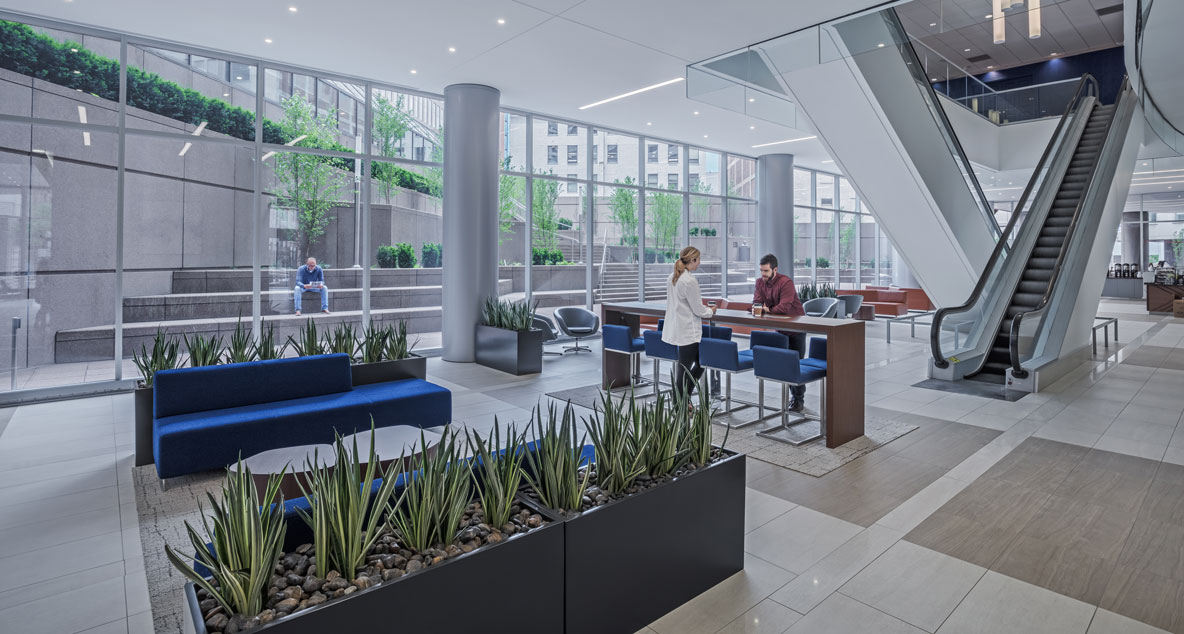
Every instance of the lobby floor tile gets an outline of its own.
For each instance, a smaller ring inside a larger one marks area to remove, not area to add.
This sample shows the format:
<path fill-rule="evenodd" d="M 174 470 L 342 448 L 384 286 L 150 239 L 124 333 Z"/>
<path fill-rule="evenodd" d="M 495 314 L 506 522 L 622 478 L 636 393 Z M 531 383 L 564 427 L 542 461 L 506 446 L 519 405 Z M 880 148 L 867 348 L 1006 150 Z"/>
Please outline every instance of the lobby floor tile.
<path fill-rule="evenodd" d="M 787 630 L 786 634 L 858 634 L 874 632 L 878 634 L 924 634 L 922 630 L 882 612 L 837 592 Z"/>
<path fill-rule="evenodd" d="M 1043 634 L 1085 634 L 1096 608 L 1087 604 L 994 572 L 987 572 L 958 606 L 938 631 L 939 634 L 1010 634 L 1039 631 Z"/>
<path fill-rule="evenodd" d="M 746 551 L 788 571 L 799 574 L 815 564 L 860 532 L 861 528 L 854 524 L 799 506 L 749 533 L 746 538 Z"/>

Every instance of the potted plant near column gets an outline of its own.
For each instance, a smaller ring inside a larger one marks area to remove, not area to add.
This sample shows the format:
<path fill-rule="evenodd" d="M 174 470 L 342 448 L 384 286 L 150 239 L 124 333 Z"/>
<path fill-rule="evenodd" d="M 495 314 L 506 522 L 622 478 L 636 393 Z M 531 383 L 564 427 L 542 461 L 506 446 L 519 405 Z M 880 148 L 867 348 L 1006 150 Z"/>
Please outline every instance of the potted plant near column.
<path fill-rule="evenodd" d="M 486 298 L 482 314 L 482 322 L 476 326 L 476 363 L 515 375 L 538 373 L 542 371 L 543 345 L 543 332 L 533 327 L 536 306 L 502 300 L 495 297 Z"/>
<path fill-rule="evenodd" d="M 157 371 L 178 368 L 180 359 L 179 344 L 175 337 L 167 337 L 159 327 L 154 337 L 152 351 L 142 344 L 140 352 L 133 352 L 133 359 L 142 376 L 134 393 L 135 411 L 135 466 L 142 466 L 153 462 L 153 378 Z"/>
<path fill-rule="evenodd" d="M 415 378 L 426 379 L 427 369 L 427 359 L 412 352 L 419 340 L 409 341 L 407 323 L 400 320 L 397 325 L 388 325 L 382 328 L 373 323 L 363 331 L 354 356 L 355 361 L 351 368 L 354 386 Z"/>

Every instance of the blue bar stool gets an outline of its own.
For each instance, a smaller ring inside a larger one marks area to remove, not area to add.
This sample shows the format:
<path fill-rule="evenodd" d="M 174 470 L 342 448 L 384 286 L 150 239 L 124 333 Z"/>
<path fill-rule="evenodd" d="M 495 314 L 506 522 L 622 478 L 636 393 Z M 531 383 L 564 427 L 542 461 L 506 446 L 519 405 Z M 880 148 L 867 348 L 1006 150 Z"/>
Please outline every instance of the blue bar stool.
<path fill-rule="evenodd" d="M 624 354 L 629 356 L 630 361 L 631 385 L 610 389 L 614 391 L 644 385 L 644 380 L 640 373 L 641 364 L 640 359 L 641 355 L 646 349 L 645 340 L 640 337 L 633 337 L 631 329 L 627 326 L 607 324 L 602 326 L 603 348 L 606 353 Z"/>
<path fill-rule="evenodd" d="M 704 338 L 700 343 L 700 363 L 703 367 L 721 372 L 726 374 L 725 391 L 725 414 L 755 406 L 763 408 L 763 403 L 754 403 L 732 398 L 732 374 L 748 372 L 753 370 L 753 361 L 752 350 L 739 350 L 737 342 L 713 338 Z M 789 348 L 789 338 L 781 333 L 762 331 L 753 331 L 750 336 L 750 347 L 763 346 L 784 349 Z M 736 424 L 728 423 L 728 427 L 735 429 L 761 422 L 760 418 L 755 420 Z M 741 407 L 733 409 L 732 404 L 734 400 L 741 403 Z"/>
<path fill-rule="evenodd" d="M 678 361 L 677 347 L 662 341 L 662 334 L 660 330 L 648 330 L 643 333 L 643 345 L 645 354 L 653 361 L 653 379 L 654 391 L 652 395 L 656 396 L 659 392 L 662 385 L 660 378 L 660 361 L 668 361 L 672 363 L 672 368 Z"/>
<path fill-rule="evenodd" d="M 827 340 L 823 337 L 813 337 L 809 339 L 808 358 L 801 360 L 802 365 L 807 365 L 825 370 L 827 369 Z"/>
<path fill-rule="evenodd" d="M 806 363 L 801 360 L 797 351 L 764 346 L 757 346 L 752 349 L 754 373 L 758 380 L 758 399 L 763 405 L 764 397 L 764 381 L 770 381 L 781 384 L 781 425 L 770 429 L 759 431 L 756 435 L 796 446 L 824 437 L 825 433 L 826 409 L 825 388 L 826 370 Z M 790 423 L 788 412 L 790 386 L 805 385 L 816 381 L 820 383 L 820 390 L 823 395 L 819 417 L 804 416 Z M 820 433 L 803 439 L 795 438 L 791 433 L 792 427 L 808 420 L 818 420 Z"/>

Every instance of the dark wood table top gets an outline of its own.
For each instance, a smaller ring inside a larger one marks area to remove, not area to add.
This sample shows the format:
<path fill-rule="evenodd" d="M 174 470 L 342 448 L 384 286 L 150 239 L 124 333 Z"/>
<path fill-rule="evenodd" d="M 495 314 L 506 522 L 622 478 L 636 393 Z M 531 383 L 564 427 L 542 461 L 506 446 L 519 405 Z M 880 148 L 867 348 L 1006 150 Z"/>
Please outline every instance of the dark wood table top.
<path fill-rule="evenodd" d="M 865 324 L 863 320 L 777 315 L 766 313 L 760 317 L 755 317 L 747 311 L 724 309 L 717 309 L 715 316 L 703 319 L 711 323 L 730 324 L 769 328 L 773 329 L 824 333 L 846 328 L 863 328 Z M 664 317 L 666 310 L 666 302 L 623 302 L 621 303 L 602 304 L 602 310 L 631 314 Z"/>

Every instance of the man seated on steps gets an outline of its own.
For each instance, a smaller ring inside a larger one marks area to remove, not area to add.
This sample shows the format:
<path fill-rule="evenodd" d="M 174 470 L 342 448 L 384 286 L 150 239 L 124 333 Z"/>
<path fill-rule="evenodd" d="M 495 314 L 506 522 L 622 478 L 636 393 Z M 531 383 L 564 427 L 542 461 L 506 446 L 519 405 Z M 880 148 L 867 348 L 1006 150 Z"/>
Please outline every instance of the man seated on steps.
<path fill-rule="evenodd" d="M 302 296 L 305 291 L 319 292 L 321 299 L 321 312 L 328 314 L 328 290 L 324 283 L 324 277 L 323 270 L 318 266 L 315 258 L 309 257 L 305 266 L 301 266 L 298 270 L 294 295 L 295 315 L 301 315 L 301 308 Z"/>

